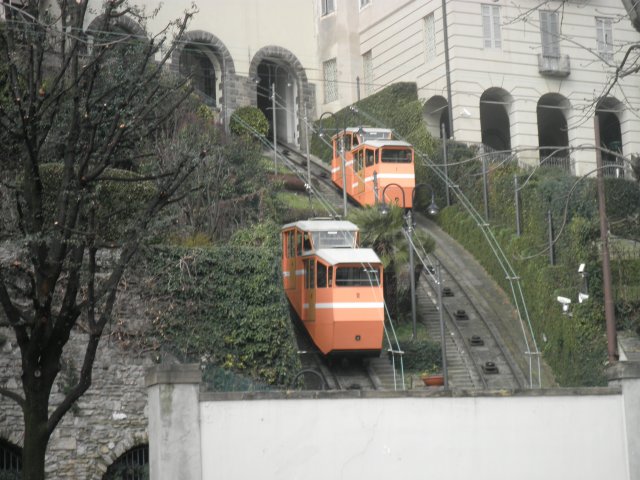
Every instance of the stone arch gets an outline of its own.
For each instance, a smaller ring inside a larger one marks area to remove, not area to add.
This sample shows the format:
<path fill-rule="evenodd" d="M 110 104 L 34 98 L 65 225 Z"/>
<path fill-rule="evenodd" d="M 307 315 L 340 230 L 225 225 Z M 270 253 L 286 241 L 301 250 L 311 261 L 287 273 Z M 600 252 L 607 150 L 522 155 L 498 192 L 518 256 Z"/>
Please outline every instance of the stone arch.
<path fill-rule="evenodd" d="M 569 100 L 561 94 L 555 93 L 548 93 L 540 97 L 536 110 L 537 114 L 538 136 L 540 151 L 540 158 L 546 166 L 556 166 L 564 169 L 568 171 L 571 169 L 569 152 L 568 127 L 567 119 L 568 119 L 571 106 Z"/>
<path fill-rule="evenodd" d="M 255 105 L 263 110 L 266 100 L 270 94 L 271 84 L 275 86 L 276 92 L 276 98 L 280 98 L 280 109 L 276 109 L 275 116 L 279 140 L 296 145 L 300 145 L 300 139 L 304 137 L 304 126 L 300 120 L 305 117 L 305 106 L 307 116 L 311 118 L 315 117 L 313 91 L 310 85 L 303 65 L 293 53 L 283 47 L 275 46 L 265 46 L 256 52 L 249 67 L 249 79 L 251 86 L 251 93 L 255 101 Z M 267 117 L 272 127 L 273 121 L 270 111 Z"/>
<path fill-rule="evenodd" d="M 445 128 L 445 135 L 450 138 L 448 112 L 448 104 L 447 99 L 439 95 L 435 95 L 425 102 L 423 109 L 423 119 L 430 134 L 435 138 L 442 138 L 442 124 Z"/>
<path fill-rule="evenodd" d="M 127 34 L 137 37 L 146 37 L 147 34 L 144 28 L 137 22 L 128 16 L 124 15 L 113 19 L 113 25 L 118 29 Z M 86 33 L 91 35 L 94 32 L 101 32 L 103 28 L 102 26 L 106 24 L 107 20 L 106 14 L 101 14 L 92 20 L 86 29 Z"/>
<path fill-rule="evenodd" d="M 191 75 L 193 85 L 202 98 L 204 102 L 211 106 L 221 107 L 225 123 L 227 122 L 228 97 L 229 85 L 235 77 L 235 66 L 229 50 L 223 42 L 211 33 L 201 30 L 194 30 L 185 33 L 180 43 L 172 53 L 171 70 L 180 75 Z"/>
<path fill-rule="evenodd" d="M 125 437 L 119 440 L 113 447 L 109 449 L 109 452 L 102 456 L 104 462 L 101 469 L 105 474 L 109 469 L 110 467 L 128 452 L 140 447 L 149 445 L 148 435 L 146 431 L 133 433 L 127 430 Z"/>
<path fill-rule="evenodd" d="M 125 478 L 144 478 L 144 472 L 148 470 L 150 461 L 149 456 L 149 446 L 147 442 L 146 444 L 139 444 L 129 449 L 119 456 L 107 469 L 102 477 L 102 480 L 113 480 Z"/>
<path fill-rule="evenodd" d="M 481 133 L 482 143 L 494 150 L 511 150 L 510 116 L 513 100 L 512 94 L 501 88 L 493 87 L 484 91 L 480 99 L 480 113 Z"/>

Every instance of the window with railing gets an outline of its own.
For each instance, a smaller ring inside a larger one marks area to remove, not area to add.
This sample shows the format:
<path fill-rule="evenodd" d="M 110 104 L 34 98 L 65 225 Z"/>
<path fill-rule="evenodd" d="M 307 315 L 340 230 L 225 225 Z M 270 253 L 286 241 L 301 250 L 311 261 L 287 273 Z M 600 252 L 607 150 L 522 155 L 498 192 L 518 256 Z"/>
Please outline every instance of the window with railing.
<path fill-rule="evenodd" d="M 103 477 L 103 480 L 149 480 L 149 449 L 148 445 L 140 445 L 129 450 L 120 456 L 107 470 Z"/>
<path fill-rule="evenodd" d="M 21 478 L 22 464 L 22 457 L 20 448 L 11 444 L 8 442 L 0 439 L 0 479 L 7 480 L 18 480 Z"/>

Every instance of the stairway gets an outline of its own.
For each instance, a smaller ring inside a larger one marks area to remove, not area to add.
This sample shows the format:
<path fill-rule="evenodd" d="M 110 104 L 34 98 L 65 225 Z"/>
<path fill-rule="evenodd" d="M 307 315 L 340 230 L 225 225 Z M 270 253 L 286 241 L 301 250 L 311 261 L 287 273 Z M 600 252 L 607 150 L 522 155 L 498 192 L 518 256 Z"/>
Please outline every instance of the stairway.
<path fill-rule="evenodd" d="M 455 339 L 455 334 L 447 326 L 445 317 L 446 353 L 449 388 L 454 389 L 473 389 L 480 388 L 481 380 L 470 365 L 465 353 L 458 345 Z M 440 343 L 441 338 L 440 331 L 439 313 L 436 305 L 437 299 L 432 293 L 426 282 L 419 282 L 416 293 L 417 301 L 417 312 L 422 324 L 426 326 L 427 333 L 430 339 L 436 342 Z"/>

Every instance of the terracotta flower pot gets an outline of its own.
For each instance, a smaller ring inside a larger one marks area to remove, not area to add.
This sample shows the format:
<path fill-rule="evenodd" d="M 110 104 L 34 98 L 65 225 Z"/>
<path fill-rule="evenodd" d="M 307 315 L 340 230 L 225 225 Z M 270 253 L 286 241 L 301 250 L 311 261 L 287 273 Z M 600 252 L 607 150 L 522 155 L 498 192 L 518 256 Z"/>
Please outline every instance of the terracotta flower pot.
<path fill-rule="evenodd" d="M 426 375 L 421 377 L 423 381 L 426 386 L 443 386 L 444 384 L 444 376 L 440 374 L 433 374 L 431 375 Z"/>

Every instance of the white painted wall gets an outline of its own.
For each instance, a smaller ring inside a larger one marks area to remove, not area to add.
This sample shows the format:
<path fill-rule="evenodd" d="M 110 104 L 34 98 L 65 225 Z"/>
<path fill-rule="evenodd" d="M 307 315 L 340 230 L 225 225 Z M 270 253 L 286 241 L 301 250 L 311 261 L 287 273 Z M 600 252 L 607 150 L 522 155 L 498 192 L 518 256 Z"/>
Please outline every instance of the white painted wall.
<path fill-rule="evenodd" d="M 203 479 L 345 479 L 432 478 L 488 480 L 503 479 L 533 480 L 574 479 L 629 479 L 622 396 L 613 391 L 609 394 L 571 396 L 567 395 L 417 398 L 274 399 L 234 401 L 200 401 Z"/>

